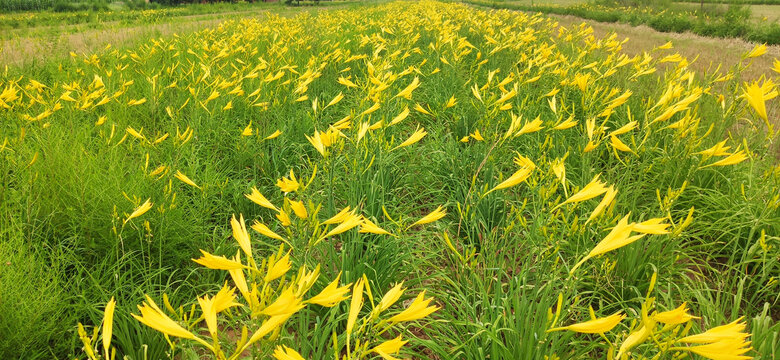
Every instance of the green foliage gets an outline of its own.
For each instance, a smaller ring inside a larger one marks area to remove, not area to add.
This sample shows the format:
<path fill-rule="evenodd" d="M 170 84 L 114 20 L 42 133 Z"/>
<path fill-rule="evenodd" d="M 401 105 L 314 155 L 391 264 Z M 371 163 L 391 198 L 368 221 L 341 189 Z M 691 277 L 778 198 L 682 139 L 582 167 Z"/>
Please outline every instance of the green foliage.
<path fill-rule="evenodd" d="M 62 262 L 58 248 L 50 248 L 37 246 L 29 241 L 38 239 L 33 230 L 39 227 L 31 223 L 27 231 L 28 235 L 24 235 L 20 221 L 14 217 L 9 220 L 4 214 L 0 234 L 0 314 L 0 353 L 4 358 L 33 359 L 49 359 L 70 350 L 73 344 L 70 340 L 73 328 L 71 324 L 78 316 L 71 311 L 70 301 L 76 295 L 67 288 L 69 269 Z M 7 215 L 10 209 L 3 207 L 3 211 Z"/>

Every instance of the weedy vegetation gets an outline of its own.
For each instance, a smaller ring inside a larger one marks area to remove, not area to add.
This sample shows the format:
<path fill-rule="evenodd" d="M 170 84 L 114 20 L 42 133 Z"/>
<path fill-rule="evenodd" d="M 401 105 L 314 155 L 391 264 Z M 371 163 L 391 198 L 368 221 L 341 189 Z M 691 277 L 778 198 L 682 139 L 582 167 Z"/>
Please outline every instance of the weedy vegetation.
<path fill-rule="evenodd" d="M 764 44 L 743 55 L 736 66 L 699 73 L 667 42 L 634 57 L 623 54 L 618 36 L 595 37 L 587 25 L 563 27 L 542 15 L 431 1 L 382 3 L 296 15 L 231 20 L 197 32 L 149 39 L 138 46 L 72 54 L 70 58 L 5 69 L 0 74 L 0 352 L 8 359 L 487 359 L 777 359 L 780 346 L 780 175 L 777 128 L 779 59 L 759 80 L 744 81 L 740 75 L 767 52 Z"/>

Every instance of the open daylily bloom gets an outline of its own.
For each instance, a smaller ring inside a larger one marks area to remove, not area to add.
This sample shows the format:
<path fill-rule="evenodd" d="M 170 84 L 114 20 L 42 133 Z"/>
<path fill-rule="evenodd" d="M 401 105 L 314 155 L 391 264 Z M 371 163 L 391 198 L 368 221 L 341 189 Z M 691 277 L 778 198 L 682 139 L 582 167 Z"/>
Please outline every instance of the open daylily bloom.
<path fill-rule="evenodd" d="M 384 342 L 378 345 L 371 350 L 381 356 L 383 359 L 388 360 L 397 359 L 390 355 L 398 353 L 403 346 L 409 341 L 402 341 L 400 335 L 393 339 Z"/>
<path fill-rule="evenodd" d="M 338 285 L 341 274 L 340 272 L 337 277 L 317 295 L 307 300 L 307 302 L 327 307 L 332 307 L 349 298 L 348 294 L 350 291 L 350 283 L 338 288 Z"/>
<path fill-rule="evenodd" d="M 294 313 L 301 309 L 305 306 L 300 298 L 296 296 L 293 287 L 288 287 L 279 295 L 273 303 L 269 304 L 266 308 L 261 311 L 261 314 L 267 315 L 272 317 L 274 316 Z"/>
<path fill-rule="evenodd" d="M 337 214 L 323 222 L 322 224 L 326 224 L 326 225 L 342 223 L 343 222 L 350 218 L 350 215 L 354 215 L 354 214 L 350 212 L 350 208 L 351 207 L 347 206 L 337 213 Z"/>
<path fill-rule="evenodd" d="M 753 349 L 749 346 L 751 342 L 743 339 L 736 338 L 734 339 L 723 339 L 712 343 L 684 348 L 672 348 L 676 350 L 686 350 L 709 359 L 716 360 L 745 360 L 752 359 L 752 356 L 742 355 Z"/>
<path fill-rule="evenodd" d="M 542 125 L 542 121 L 538 116 L 537 118 L 528 123 L 524 124 L 522 128 L 515 133 L 515 137 L 525 134 L 536 132 L 544 128 Z"/>
<path fill-rule="evenodd" d="M 599 180 L 599 175 L 596 175 L 586 186 L 576 193 L 571 196 L 565 201 L 560 205 L 566 204 L 580 202 L 588 200 L 598 196 L 607 192 L 607 188 L 605 187 L 605 183 Z"/>
<path fill-rule="evenodd" d="M 408 227 L 412 227 L 416 225 L 421 225 L 429 223 L 434 222 L 442 218 L 446 215 L 446 211 L 440 206 L 439 207 L 427 215 L 410 225 Z"/>
<path fill-rule="evenodd" d="M 147 294 L 144 304 L 137 307 L 142 315 L 130 314 L 137 320 L 143 324 L 167 335 L 187 339 L 194 340 L 200 343 L 206 347 L 213 350 L 212 346 L 183 327 L 166 315 Z"/>
<path fill-rule="evenodd" d="M 300 186 L 300 184 L 297 180 L 292 170 L 290 170 L 289 177 L 285 179 L 285 177 L 278 179 L 276 186 L 279 187 L 282 192 L 287 193 L 294 192 L 298 190 Z"/>
<path fill-rule="evenodd" d="M 370 233 L 382 235 L 392 235 L 391 233 L 385 230 L 377 225 L 367 218 L 362 217 L 362 223 L 360 224 L 360 228 L 359 233 Z"/>
<path fill-rule="evenodd" d="M 326 238 L 340 234 L 360 225 L 362 221 L 360 216 L 350 213 L 349 213 L 347 217 L 337 226 L 322 236 L 318 241 L 324 240 Z"/>
<path fill-rule="evenodd" d="M 427 133 L 423 128 L 418 127 L 412 135 L 406 140 L 400 144 L 390 150 L 390 151 L 411 145 L 419 141 L 428 134 Z"/>
<path fill-rule="evenodd" d="M 700 317 L 693 316 L 687 313 L 687 303 L 683 302 L 678 308 L 664 312 L 658 313 L 652 316 L 653 320 L 664 324 L 671 325 L 676 325 L 684 323 L 689 321 L 692 319 L 697 319 Z"/>
<path fill-rule="evenodd" d="M 667 219 L 663 218 L 654 218 L 638 223 L 632 225 L 632 231 L 633 231 L 645 234 L 667 234 L 670 232 L 666 229 L 671 225 L 666 223 L 662 223 Z"/>
<path fill-rule="evenodd" d="M 280 254 L 273 255 L 268 259 L 267 270 L 264 280 L 265 282 L 269 282 L 274 280 L 282 276 L 288 272 L 291 267 L 290 259 L 290 254 L 289 252 L 280 258 L 276 258 Z"/>
<path fill-rule="evenodd" d="M 606 193 L 599 204 L 594 209 L 589 217 L 586 222 L 586 224 L 590 222 L 596 218 L 602 213 L 604 209 L 612 203 L 617 193 L 613 186 L 607 188 Z"/>
<path fill-rule="evenodd" d="M 598 318 L 584 322 L 561 327 L 553 328 L 546 331 L 548 332 L 566 330 L 582 333 L 589 333 L 593 334 L 600 333 L 604 333 L 609 331 L 622 321 L 626 316 L 620 312 L 618 312 L 609 316 L 601 318 Z"/>
<path fill-rule="evenodd" d="M 747 159 L 748 157 L 744 151 L 745 150 L 741 150 L 711 164 L 705 166 L 703 167 L 720 166 L 725 166 L 734 165 L 739 163 Z"/>
<path fill-rule="evenodd" d="M 175 177 L 186 184 L 199 189 L 201 190 L 203 189 L 199 186 L 192 180 L 180 171 L 176 171 Z"/>
<path fill-rule="evenodd" d="M 747 100 L 749 104 L 764 121 L 768 121 L 766 106 L 766 101 L 774 98 L 778 96 L 778 90 L 775 89 L 775 85 L 771 80 L 767 80 L 760 85 L 756 81 L 745 85 L 742 96 Z"/>
<path fill-rule="evenodd" d="M 722 156 L 729 155 L 728 151 L 731 147 L 725 145 L 727 140 L 724 140 L 707 149 L 694 154 L 700 154 L 707 158 L 715 156 Z"/>
<path fill-rule="evenodd" d="M 730 323 L 713 328 L 701 334 L 687 336 L 680 339 L 677 341 L 684 343 L 690 343 L 701 344 L 710 343 L 722 340 L 735 339 L 745 339 L 750 335 L 744 332 L 746 326 L 742 317 Z"/>
<path fill-rule="evenodd" d="M 273 353 L 274 358 L 277 360 L 305 360 L 298 352 L 286 346 L 282 345 L 276 347 Z"/>
<path fill-rule="evenodd" d="M 147 199 L 144 203 L 137 207 L 124 221 L 124 223 L 126 223 L 130 220 L 134 218 L 136 218 L 144 214 L 149 210 L 151 209 L 153 205 L 154 204 L 150 202 L 150 199 Z"/>
<path fill-rule="evenodd" d="M 386 293 L 380 301 L 376 308 L 379 313 L 386 310 L 396 302 L 401 297 L 405 290 L 403 287 L 403 282 L 397 284 Z"/>
<path fill-rule="evenodd" d="M 530 177 L 533 169 L 527 168 L 521 168 L 511 175 L 511 176 L 488 191 L 482 196 L 484 196 L 494 191 L 507 188 L 512 187 L 519 184 L 523 182 Z"/>
<path fill-rule="evenodd" d="M 211 269 L 224 270 L 239 270 L 247 267 L 240 262 L 237 254 L 235 259 L 229 259 L 223 256 L 216 256 L 209 253 L 203 250 L 200 250 L 202 254 L 201 258 L 195 259 L 191 259 L 195 262 L 201 265 Z"/>
<path fill-rule="evenodd" d="M 239 304 L 234 302 L 235 299 L 234 290 L 226 287 L 223 287 L 214 297 L 204 296 L 197 299 L 202 311 L 208 330 L 212 337 L 217 334 L 217 314 L 222 311 L 230 307 L 239 306 Z"/>
<path fill-rule="evenodd" d="M 261 193 L 259 191 L 256 187 L 253 187 L 251 194 L 245 194 L 245 198 L 246 197 L 253 202 L 261 206 L 272 210 L 279 211 L 279 209 L 275 206 Z"/>
<path fill-rule="evenodd" d="M 411 83 L 405 88 L 396 95 L 394 96 L 397 97 L 402 97 L 408 100 L 411 100 L 412 96 L 412 91 L 419 87 L 420 82 L 418 77 L 415 77 Z"/>
<path fill-rule="evenodd" d="M 438 310 L 439 306 L 428 306 L 433 299 L 433 298 L 424 299 L 425 291 L 424 289 L 405 310 L 389 319 L 388 322 L 392 323 L 405 322 L 421 319 Z"/>
<path fill-rule="evenodd" d="M 607 236 L 592 249 L 590 253 L 574 266 L 570 271 L 572 273 L 582 264 L 587 260 L 591 258 L 605 253 L 627 245 L 644 237 L 644 234 L 640 235 L 631 236 L 631 233 L 635 224 L 633 223 L 629 224 L 628 219 L 630 214 L 623 217 Z"/>
<path fill-rule="evenodd" d="M 251 227 L 252 229 L 265 236 L 275 239 L 284 241 L 284 238 L 273 231 L 264 224 L 263 224 L 256 220 Z M 288 223 L 289 222 L 289 218 L 287 218 Z"/>

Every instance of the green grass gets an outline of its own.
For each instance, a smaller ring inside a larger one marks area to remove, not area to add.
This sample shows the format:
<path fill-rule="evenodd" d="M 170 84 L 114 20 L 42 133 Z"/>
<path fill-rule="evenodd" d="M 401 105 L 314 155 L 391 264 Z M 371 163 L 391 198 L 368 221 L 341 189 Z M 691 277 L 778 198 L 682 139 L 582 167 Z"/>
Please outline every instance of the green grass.
<path fill-rule="evenodd" d="M 695 73 L 658 61 L 676 50 L 648 50 L 648 59 L 624 57 L 615 38 L 591 39 L 587 28 L 555 29 L 553 20 L 520 12 L 483 10 L 464 5 L 433 2 L 367 3 L 285 17 L 235 20 L 197 32 L 151 38 L 139 44 L 11 68 L 0 73 L 0 279 L 0 348 L 3 358 L 47 359 L 83 357 L 75 324 L 100 325 L 104 305 L 113 296 L 117 301 L 113 346 L 130 359 L 190 358 L 203 354 L 183 340 L 172 353 L 164 336 L 132 318 L 147 293 L 161 305 L 164 292 L 174 308 L 198 309 L 196 297 L 215 293 L 231 276 L 194 264 L 200 250 L 231 257 L 239 250 L 229 223 L 233 214 L 261 222 L 283 236 L 292 250 L 292 268 L 321 266 L 322 275 L 308 294 L 315 294 L 340 273 L 344 284 L 366 277 L 375 300 L 399 281 L 410 289 L 389 312 L 395 313 L 424 288 L 442 308 L 427 318 L 387 332 L 385 339 L 399 335 L 410 342 L 399 356 L 426 359 L 606 358 L 611 349 L 600 336 L 546 330 L 590 319 L 590 306 L 599 317 L 621 311 L 629 317 L 604 336 L 619 346 L 635 326 L 649 294 L 659 312 L 687 303 L 695 319 L 684 332 L 697 333 L 745 316 L 756 359 L 777 357 L 780 254 L 780 169 L 777 165 L 776 104 L 764 123 L 742 96 L 741 76 L 751 59 L 717 73 Z M 268 358 L 276 343 L 293 347 L 309 360 L 342 356 L 349 300 L 333 308 L 310 306 L 293 316 L 274 340 L 264 340 L 255 358 Z M 632 223 L 662 217 L 671 234 L 653 234 L 585 262 L 576 272 L 569 271 L 629 213 Z M 351 230 L 314 244 L 320 222 L 348 206 L 396 236 L 376 235 Z M 310 216 L 283 227 L 273 212 L 246 199 L 253 187 L 286 211 L 285 199 L 304 201 Z M 561 205 L 596 176 L 619 192 L 600 217 L 585 223 L 602 197 Z M 323 157 L 307 139 L 347 116 L 353 117 Z M 699 153 L 721 141 L 750 158 L 730 166 L 707 166 L 724 157 L 708 158 Z M 536 166 L 524 183 L 489 192 L 518 170 L 516 155 L 528 157 Z M 260 260 L 278 249 L 280 242 L 250 230 L 254 254 Z M 708 91 L 667 120 L 652 120 L 699 88 Z M 224 329 L 256 326 L 244 316 L 244 308 L 220 316 Z M 275 184 L 292 171 L 306 188 L 286 195 Z M 607 134 L 635 120 L 638 126 L 617 136 L 632 152 L 617 151 Z M 448 213 L 435 223 L 408 226 L 440 206 Z M 632 95 L 610 115 L 601 116 L 607 103 L 627 90 Z M 657 343 L 648 341 L 633 350 L 632 356 L 656 356 Z M 428 133 L 419 142 L 395 149 L 419 127 Z M 421 84 L 408 99 L 394 96 L 418 77 Z M 544 129 L 515 136 L 518 130 L 538 117 Z M 153 208 L 135 219 L 125 219 L 148 198 Z M 565 184 L 552 171 L 556 160 L 565 163 Z M 578 125 L 564 130 L 552 129 L 569 116 Z M 178 170 L 199 185 L 193 188 L 173 176 Z M 389 127 L 388 122 L 408 107 L 409 117 Z M 496 103 L 514 89 L 506 110 Z M 359 86 L 347 87 L 337 80 L 349 76 Z M 673 98 L 656 106 L 669 88 Z M 283 133 L 275 139 L 264 139 L 278 129 Z M 587 73 L 587 86 L 574 83 Z M 381 107 L 364 115 L 377 99 Z M 692 223 L 681 225 L 693 208 Z M 599 145 L 585 153 L 589 140 Z M 344 99 L 326 107 L 340 93 Z M 418 103 L 431 114 L 414 110 Z M 250 123 L 251 136 L 241 135 Z"/>

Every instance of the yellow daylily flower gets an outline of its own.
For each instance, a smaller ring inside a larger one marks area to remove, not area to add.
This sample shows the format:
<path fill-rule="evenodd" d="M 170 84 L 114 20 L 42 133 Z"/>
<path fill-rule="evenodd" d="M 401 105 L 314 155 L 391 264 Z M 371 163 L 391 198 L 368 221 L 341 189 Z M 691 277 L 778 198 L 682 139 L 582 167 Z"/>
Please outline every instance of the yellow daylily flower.
<path fill-rule="evenodd" d="M 106 306 L 104 310 L 104 316 L 102 330 L 102 343 L 105 355 L 108 356 L 113 332 L 113 321 L 116 302 L 113 295 Z"/>
<path fill-rule="evenodd" d="M 195 259 L 191 259 L 195 262 L 201 265 L 211 269 L 222 270 L 239 270 L 247 267 L 243 265 L 237 257 L 234 259 L 229 259 L 223 256 L 216 256 L 209 253 L 203 250 L 200 250 L 202 254 L 201 258 Z"/>
<path fill-rule="evenodd" d="M 393 339 L 384 342 L 378 345 L 371 350 L 379 355 L 386 360 L 392 360 L 397 359 L 391 355 L 399 352 L 400 350 L 408 341 L 401 341 L 401 334 L 399 336 Z"/>
<path fill-rule="evenodd" d="M 623 217 L 607 236 L 602 240 L 580 261 L 569 271 L 572 273 L 582 264 L 587 260 L 591 258 L 619 248 L 627 245 L 640 239 L 646 234 L 631 236 L 631 232 L 635 224 L 627 222 L 630 214 Z"/>
<path fill-rule="evenodd" d="M 350 208 L 351 207 L 347 206 L 337 213 L 337 214 L 323 222 L 323 224 L 329 225 L 330 224 L 334 224 L 341 223 L 345 221 L 350 218 L 350 215 L 355 215 L 350 212 Z"/>
<path fill-rule="evenodd" d="M 300 218 L 302 219 L 306 219 L 308 217 L 308 213 L 305 206 L 302 201 L 298 201 L 290 200 L 290 206 L 295 214 Z"/>
<path fill-rule="evenodd" d="M 589 333 L 591 334 L 604 333 L 609 331 L 619 324 L 625 317 L 620 311 L 609 316 L 601 318 L 598 318 L 584 322 L 574 324 L 566 326 L 549 329 L 547 332 L 566 330 L 582 333 Z"/>
<path fill-rule="evenodd" d="M 317 295 L 307 300 L 308 303 L 311 303 L 326 307 L 332 307 L 349 298 L 350 286 L 352 284 L 347 284 L 341 287 L 338 286 L 341 273 Z"/>
<path fill-rule="evenodd" d="M 273 353 L 273 357 L 277 360 L 305 360 L 298 352 L 288 347 L 283 345 L 278 345 L 275 349 Z"/>
<path fill-rule="evenodd" d="M 380 313 L 386 310 L 396 302 L 401 297 L 405 290 L 403 287 L 403 282 L 397 284 L 386 293 L 382 298 L 376 308 L 377 313 Z"/>
<path fill-rule="evenodd" d="M 377 225 L 367 218 L 362 217 L 362 221 L 360 227 L 359 233 L 370 233 L 382 235 L 390 235 L 392 234 Z"/>
<path fill-rule="evenodd" d="M 283 290 L 273 303 L 269 304 L 266 308 L 261 311 L 261 314 L 271 316 L 275 316 L 288 314 L 292 314 L 303 308 L 305 306 L 302 302 L 300 298 L 296 296 L 292 287 L 290 287 Z"/>
<path fill-rule="evenodd" d="M 518 170 L 505 180 L 494 187 L 487 192 L 482 196 L 484 196 L 494 191 L 511 187 L 519 184 L 525 181 L 532 173 L 533 169 L 525 167 Z"/>
<path fill-rule="evenodd" d="M 412 135 L 406 140 L 400 144 L 390 150 L 391 151 L 404 147 L 411 145 L 421 140 L 421 139 L 427 135 L 427 133 L 424 128 L 420 128 L 418 125 L 418 127 Z"/>
<path fill-rule="evenodd" d="M 412 227 L 416 225 L 421 225 L 429 223 L 434 222 L 442 218 L 446 215 L 446 211 L 440 205 L 439 207 L 427 215 L 410 225 L 408 227 Z"/>
<path fill-rule="evenodd" d="M 525 134 L 536 132 L 544 128 L 542 125 L 542 121 L 538 116 L 537 118 L 530 122 L 525 124 L 514 136 L 519 136 Z"/>
<path fill-rule="evenodd" d="M 686 343 L 701 344 L 711 343 L 723 340 L 736 339 L 745 339 L 750 335 L 744 332 L 746 325 L 741 316 L 740 318 L 728 324 L 719 326 L 706 331 L 706 332 L 699 334 L 686 336 L 678 340 L 678 342 Z"/>
<path fill-rule="evenodd" d="M 146 301 L 137 307 L 142 315 L 130 314 L 137 320 L 143 324 L 167 335 L 197 341 L 209 349 L 213 350 L 212 346 L 183 327 L 166 315 L 148 295 L 146 295 Z"/>
<path fill-rule="evenodd" d="M 282 192 L 287 193 L 294 192 L 298 190 L 300 186 L 300 184 L 297 180 L 292 170 L 290 169 L 289 178 L 284 177 L 277 180 L 276 186 L 279 187 Z"/>
<path fill-rule="evenodd" d="M 600 203 L 596 207 L 591 214 L 585 223 L 587 224 L 596 218 L 602 213 L 604 209 L 612 203 L 617 193 L 613 186 L 611 186 L 606 189 L 606 192 Z"/>
<path fill-rule="evenodd" d="M 392 324 L 395 323 L 412 321 L 421 319 L 438 310 L 439 306 L 428 306 L 433 299 L 433 298 L 425 299 L 425 290 L 423 290 L 407 308 L 399 314 L 395 315 L 387 321 Z"/>
<path fill-rule="evenodd" d="M 746 56 L 746 58 L 753 58 L 758 57 L 763 55 L 767 53 L 767 48 L 766 44 L 759 44 L 754 47 Z"/>
<path fill-rule="evenodd" d="M 136 218 L 144 214 L 153 207 L 153 203 L 150 202 L 150 198 L 144 202 L 144 203 L 139 206 L 125 219 L 123 223 L 126 223 L 132 219 Z"/>
<path fill-rule="evenodd" d="M 607 189 L 604 182 L 600 181 L 598 174 L 588 184 L 579 191 L 571 196 L 565 201 L 560 205 L 566 204 L 580 202 L 588 200 L 598 196 L 607 192 Z"/>
<path fill-rule="evenodd" d="M 275 206 L 261 193 L 259 191 L 256 187 L 253 187 L 251 194 L 245 194 L 245 197 L 257 204 L 261 206 L 272 210 L 279 211 L 279 209 Z"/>
<path fill-rule="evenodd" d="M 710 164 L 703 167 L 720 166 L 725 166 L 734 165 L 739 163 L 749 158 L 748 157 L 744 150 L 741 150 L 711 164 Z"/>
<path fill-rule="evenodd" d="M 203 189 L 199 186 L 193 181 L 188 177 L 180 171 L 177 170 L 175 177 L 186 184 L 201 190 Z"/>
<path fill-rule="evenodd" d="M 388 125 L 389 126 L 391 126 L 401 122 L 402 121 L 407 118 L 410 113 L 408 106 L 406 106 L 402 111 L 402 112 L 392 119 Z"/>
<path fill-rule="evenodd" d="M 411 83 L 405 88 L 397 94 L 393 98 L 402 97 L 408 100 L 411 100 L 412 91 L 419 87 L 420 82 L 418 77 L 415 77 Z"/>
<path fill-rule="evenodd" d="M 253 133 L 252 125 L 252 121 L 250 121 L 250 122 L 243 130 L 241 134 L 241 136 L 252 136 L 254 132 Z"/>
<path fill-rule="evenodd" d="M 231 223 L 232 233 L 234 238 L 238 243 L 242 250 L 250 257 L 252 256 L 251 243 L 250 237 L 247 231 L 244 219 L 242 214 L 240 214 L 240 220 L 237 220 L 234 214 L 231 219 Z"/>
<path fill-rule="evenodd" d="M 348 341 L 350 336 L 353 331 L 356 321 L 363 304 L 363 293 L 364 283 L 362 278 L 357 280 L 353 286 L 352 295 L 352 300 L 351 300 L 346 328 L 347 337 Z"/>
<path fill-rule="evenodd" d="M 264 277 L 264 282 L 270 282 L 276 279 L 281 277 L 289 271 L 291 267 L 290 259 L 290 254 L 289 252 L 282 257 L 277 259 L 275 254 L 268 259 L 267 270 L 266 274 Z"/>
<path fill-rule="evenodd" d="M 687 313 L 687 302 L 683 302 L 678 308 L 664 312 L 658 313 L 652 316 L 653 320 L 664 324 L 671 325 L 676 325 L 684 323 L 689 321 L 692 319 L 697 319 L 700 317 L 693 316 Z"/>

